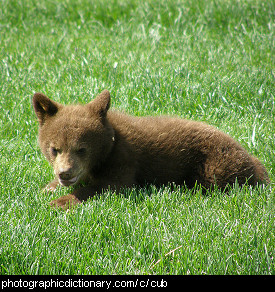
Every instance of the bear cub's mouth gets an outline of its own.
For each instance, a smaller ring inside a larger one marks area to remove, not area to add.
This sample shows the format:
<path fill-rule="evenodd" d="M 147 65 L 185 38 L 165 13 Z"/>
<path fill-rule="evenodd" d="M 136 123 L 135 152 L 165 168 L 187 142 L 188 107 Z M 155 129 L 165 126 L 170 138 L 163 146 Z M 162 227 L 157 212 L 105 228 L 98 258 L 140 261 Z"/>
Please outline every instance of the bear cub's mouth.
<path fill-rule="evenodd" d="M 67 180 L 59 178 L 59 181 L 61 185 L 66 186 L 71 186 L 77 183 L 79 178 L 79 176 L 76 176 L 72 178 Z"/>

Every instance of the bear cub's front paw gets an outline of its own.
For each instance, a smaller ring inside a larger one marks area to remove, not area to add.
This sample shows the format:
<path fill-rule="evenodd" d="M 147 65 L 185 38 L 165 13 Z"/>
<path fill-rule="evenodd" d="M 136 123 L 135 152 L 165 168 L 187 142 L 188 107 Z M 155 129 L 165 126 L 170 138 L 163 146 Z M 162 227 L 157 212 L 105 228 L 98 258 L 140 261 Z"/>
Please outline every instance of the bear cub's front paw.
<path fill-rule="evenodd" d="M 57 199 L 50 202 L 50 205 L 57 208 L 59 207 L 63 209 L 64 210 L 66 210 L 82 202 L 75 196 L 71 194 L 68 195 L 64 196 L 63 196 Z"/>

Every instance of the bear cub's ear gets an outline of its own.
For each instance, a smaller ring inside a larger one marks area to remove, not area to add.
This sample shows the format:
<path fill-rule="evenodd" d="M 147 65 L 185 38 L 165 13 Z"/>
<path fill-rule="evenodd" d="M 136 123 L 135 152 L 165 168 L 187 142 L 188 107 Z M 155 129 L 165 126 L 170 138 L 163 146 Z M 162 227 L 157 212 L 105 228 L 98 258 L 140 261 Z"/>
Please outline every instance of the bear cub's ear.
<path fill-rule="evenodd" d="M 103 90 L 97 97 L 88 104 L 93 112 L 98 115 L 102 118 L 106 117 L 107 112 L 110 106 L 110 94 L 108 90 Z"/>
<path fill-rule="evenodd" d="M 34 110 L 36 114 L 40 125 L 43 125 L 47 117 L 54 116 L 57 112 L 61 105 L 49 99 L 48 97 L 41 93 L 35 93 L 33 97 L 33 104 Z"/>

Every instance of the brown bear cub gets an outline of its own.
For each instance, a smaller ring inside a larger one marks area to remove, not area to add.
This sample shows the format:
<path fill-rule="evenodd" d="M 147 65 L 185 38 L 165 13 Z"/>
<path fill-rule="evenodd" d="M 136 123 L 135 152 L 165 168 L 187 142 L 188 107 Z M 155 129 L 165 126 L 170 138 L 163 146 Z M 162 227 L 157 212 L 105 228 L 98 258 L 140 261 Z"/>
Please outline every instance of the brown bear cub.
<path fill-rule="evenodd" d="M 85 105 L 74 105 L 64 106 L 51 100 L 41 93 L 35 93 L 33 97 L 33 106 L 39 122 L 39 143 L 43 153 L 53 166 L 56 179 L 46 187 L 50 190 L 54 190 L 57 185 L 70 186 L 80 185 L 71 194 L 52 201 L 50 205 L 59 206 L 64 209 L 81 202 L 105 189 L 118 189 L 135 185 L 155 184 L 162 185 L 171 182 L 178 184 L 184 184 L 191 189 L 196 183 L 205 188 L 209 188 L 215 184 L 221 188 L 234 184 L 237 180 L 239 184 L 247 183 L 254 186 L 260 183 L 268 183 L 269 179 L 266 170 L 259 160 L 251 155 L 228 135 L 205 123 L 169 117 L 134 117 L 115 111 L 108 110 L 110 105 L 110 93 L 105 90 L 92 101 Z"/>

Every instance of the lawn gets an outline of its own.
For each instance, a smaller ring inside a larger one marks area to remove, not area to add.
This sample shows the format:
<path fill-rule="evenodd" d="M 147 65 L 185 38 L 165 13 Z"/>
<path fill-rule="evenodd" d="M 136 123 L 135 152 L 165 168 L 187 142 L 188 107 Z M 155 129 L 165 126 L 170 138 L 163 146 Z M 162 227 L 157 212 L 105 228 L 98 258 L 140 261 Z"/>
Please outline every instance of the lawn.
<path fill-rule="evenodd" d="M 0 205 L 0 274 L 197 274 L 275 274 L 275 118 L 275 79 L 274 24 L 275 2 L 254 0 L 232 1 L 217 0 L 195 1 L 162 0 L 158 1 L 81 0 L 51 1 L 17 0 L 1 0 L 0 6 L 0 193 L 2 201 Z M 52 169 L 41 153 L 37 141 L 38 124 L 31 104 L 33 92 L 42 92 L 60 103 L 87 103 L 103 89 L 108 89 L 112 96 L 112 106 L 133 115 L 173 115 L 206 122 L 229 134 L 264 163 L 270 176 L 272 185 L 254 188 L 234 186 L 227 195 L 216 189 L 203 196 L 200 187 L 191 190 L 178 186 L 170 186 L 126 189 L 122 194 L 107 192 L 67 212 L 52 209 L 47 203 L 53 199 L 68 193 L 69 189 L 60 189 L 55 193 L 45 194 L 41 190 L 53 177 Z"/>

